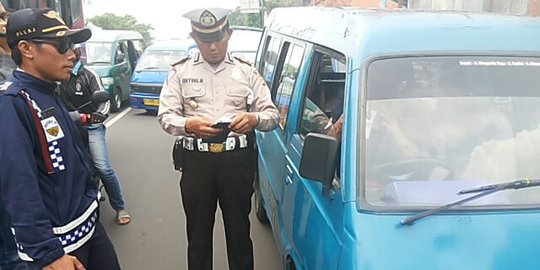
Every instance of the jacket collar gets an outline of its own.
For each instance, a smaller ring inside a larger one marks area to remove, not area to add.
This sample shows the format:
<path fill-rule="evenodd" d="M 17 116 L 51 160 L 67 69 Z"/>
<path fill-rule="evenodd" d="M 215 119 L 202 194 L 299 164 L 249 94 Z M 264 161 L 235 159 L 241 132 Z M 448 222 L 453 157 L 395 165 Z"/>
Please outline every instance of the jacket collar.
<path fill-rule="evenodd" d="M 26 88 L 40 92 L 49 95 L 54 95 L 55 90 L 58 84 L 54 83 L 50 83 L 37 78 L 33 76 L 18 67 L 13 74 L 13 82 L 21 84 Z"/>

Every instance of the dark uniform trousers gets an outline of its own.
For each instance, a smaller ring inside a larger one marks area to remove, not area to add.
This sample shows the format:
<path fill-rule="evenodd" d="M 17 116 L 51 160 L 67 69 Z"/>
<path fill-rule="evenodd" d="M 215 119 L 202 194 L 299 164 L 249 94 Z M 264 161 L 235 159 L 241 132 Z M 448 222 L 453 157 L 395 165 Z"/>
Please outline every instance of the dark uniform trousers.
<path fill-rule="evenodd" d="M 190 270 L 211 270 L 213 255 L 213 229 L 217 204 L 219 202 L 223 217 L 227 247 L 227 255 L 230 270 L 252 270 L 254 266 L 252 242 L 250 236 L 250 227 L 249 214 L 251 210 L 251 197 L 253 193 L 253 184 L 256 155 L 252 140 L 247 139 L 249 143 L 247 148 L 221 153 L 198 152 L 186 150 L 182 175 L 180 185 L 183 205 L 187 221 L 188 251 L 188 265 Z"/>
<path fill-rule="evenodd" d="M 102 225 L 100 221 L 96 225 L 94 234 L 84 245 L 69 254 L 76 257 L 84 265 L 86 270 L 120 270 L 121 268 L 118 262 L 117 255 L 113 245 Z M 38 268 L 28 264 L 28 270 L 38 270 Z"/>

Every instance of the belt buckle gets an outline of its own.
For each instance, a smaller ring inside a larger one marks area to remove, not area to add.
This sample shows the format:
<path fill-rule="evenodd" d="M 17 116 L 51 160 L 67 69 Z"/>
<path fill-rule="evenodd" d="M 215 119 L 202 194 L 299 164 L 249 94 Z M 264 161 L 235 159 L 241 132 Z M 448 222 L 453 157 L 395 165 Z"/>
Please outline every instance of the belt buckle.
<path fill-rule="evenodd" d="M 209 152 L 214 153 L 221 153 L 225 151 L 225 145 L 222 143 L 209 143 Z"/>

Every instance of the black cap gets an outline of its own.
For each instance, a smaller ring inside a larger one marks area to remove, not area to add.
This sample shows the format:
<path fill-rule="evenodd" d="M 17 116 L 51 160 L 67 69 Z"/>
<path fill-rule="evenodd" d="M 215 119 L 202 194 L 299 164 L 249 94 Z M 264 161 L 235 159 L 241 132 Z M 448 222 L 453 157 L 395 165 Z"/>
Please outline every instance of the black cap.
<path fill-rule="evenodd" d="M 201 40 L 206 42 L 220 41 L 227 32 L 229 28 L 228 20 L 228 16 L 231 11 L 230 9 L 218 8 L 202 8 L 200 9 L 196 9 L 186 13 L 183 16 L 191 20 L 192 32 L 194 34 Z"/>
<path fill-rule="evenodd" d="M 90 30 L 85 28 L 81 29 L 70 29 L 61 18 L 54 10 L 46 8 L 32 9 L 24 9 L 18 10 L 11 14 L 6 27 L 6 35 L 9 46 L 12 47 L 17 45 L 20 40 L 28 40 L 40 38 L 59 38 L 68 37 L 75 43 L 82 43 L 89 39 L 92 35 Z"/>

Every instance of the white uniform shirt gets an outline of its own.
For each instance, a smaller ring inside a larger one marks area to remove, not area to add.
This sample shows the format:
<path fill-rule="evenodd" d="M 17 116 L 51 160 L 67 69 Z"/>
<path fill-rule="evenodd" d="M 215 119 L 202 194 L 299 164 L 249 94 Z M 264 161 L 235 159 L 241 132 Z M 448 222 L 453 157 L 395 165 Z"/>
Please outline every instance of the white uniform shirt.
<path fill-rule="evenodd" d="M 198 52 L 194 57 L 185 59 L 174 65 L 171 70 L 160 94 L 160 102 L 158 114 L 158 120 L 163 129 L 168 133 L 175 136 L 188 135 L 185 130 L 185 125 L 187 118 L 197 116 L 212 119 L 216 122 L 222 119 L 233 119 L 236 113 L 249 111 L 257 113 L 259 120 L 256 130 L 267 131 L 274 129 L 277 125 L 279 120 L 279 114 L 275 105 L 271 99 L 270 91 L 263 79 L 258 73 L 254 67 L 227 54 L 224 61 L 214 68 L 202 58 Z"/>

